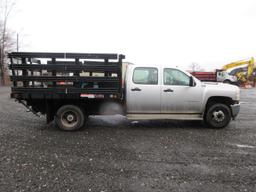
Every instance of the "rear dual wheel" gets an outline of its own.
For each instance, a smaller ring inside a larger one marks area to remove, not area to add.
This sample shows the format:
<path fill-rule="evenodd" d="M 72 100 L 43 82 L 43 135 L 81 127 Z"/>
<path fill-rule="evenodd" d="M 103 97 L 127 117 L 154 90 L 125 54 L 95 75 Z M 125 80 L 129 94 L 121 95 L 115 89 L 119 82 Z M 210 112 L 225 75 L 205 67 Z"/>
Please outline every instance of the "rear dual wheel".
<path fill-rule="evenodd" d="M 60 107 L 57 112 L 55 118 L 55 122 L 58 128 L 65 131 L 74 131 L 79 129 L 84 125 L 85 121 L 85 117 L 83 109 L 77 106 L 73 105 L 65 105 L 61 107 Z"/>

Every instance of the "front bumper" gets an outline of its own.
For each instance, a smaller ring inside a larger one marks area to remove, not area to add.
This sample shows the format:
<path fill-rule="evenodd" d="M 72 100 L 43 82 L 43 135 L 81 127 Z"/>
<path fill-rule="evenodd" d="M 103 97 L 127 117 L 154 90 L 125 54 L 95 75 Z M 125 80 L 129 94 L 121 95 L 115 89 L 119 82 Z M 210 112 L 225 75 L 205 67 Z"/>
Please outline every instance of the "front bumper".
<path fill-rule="evenodd" d="M 240 103 L 232 105 L 231 106 L 231 110 L 233 119 L 235 119 L 235 118 L 238 114 L 240 110 Z"/>

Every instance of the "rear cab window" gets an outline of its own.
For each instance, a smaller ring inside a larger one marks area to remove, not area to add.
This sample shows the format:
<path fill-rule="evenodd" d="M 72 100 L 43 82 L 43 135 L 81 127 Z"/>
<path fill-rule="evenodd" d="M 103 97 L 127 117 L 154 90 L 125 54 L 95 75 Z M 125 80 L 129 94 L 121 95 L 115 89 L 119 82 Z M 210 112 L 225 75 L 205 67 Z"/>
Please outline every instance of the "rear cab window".
<path fill-rule="evenodd" d="M 159 84 L 158 83 L 158 70 L 157 68 L 149 67 L 136 67 L 133 72 L 133 83 L 138 84 L 155 85 Z"/>

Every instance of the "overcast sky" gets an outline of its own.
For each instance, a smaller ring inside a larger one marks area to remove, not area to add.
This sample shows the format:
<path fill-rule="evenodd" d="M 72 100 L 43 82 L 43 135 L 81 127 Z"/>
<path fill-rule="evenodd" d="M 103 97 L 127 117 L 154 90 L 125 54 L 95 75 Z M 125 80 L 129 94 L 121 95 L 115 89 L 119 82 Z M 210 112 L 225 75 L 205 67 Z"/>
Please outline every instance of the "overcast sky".
<path fill-rule="evenodd" d="M 243 59 L 247 59 L 252 56 L 256 56 L 256 0 L 19 0 L 19 1 L 9 23 L 9 27 L 19 32 L 22 43 L 21 51 L 73 52 L 90 52 L 121 53 L 126 55 L 126 60 L 134 63 L 165 64 L 172 66 L 188 67 L 193 62 L 199 63 L 200 65 L 208 70 L 218 68 L 229 62 Z"/>

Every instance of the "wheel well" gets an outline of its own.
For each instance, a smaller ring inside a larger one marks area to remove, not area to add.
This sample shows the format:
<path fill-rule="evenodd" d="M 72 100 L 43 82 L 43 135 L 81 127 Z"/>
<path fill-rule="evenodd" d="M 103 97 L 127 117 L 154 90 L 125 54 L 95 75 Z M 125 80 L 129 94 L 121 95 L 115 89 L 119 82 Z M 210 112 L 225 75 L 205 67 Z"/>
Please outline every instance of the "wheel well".
<path fill-rule="evenodd" d="M 233 103 L 233 102 L 232 98 L 228 97 L 218 96 L 212 96 L 214 97 L 210 97 L 207 101 L 206 106 L 206 110 L 205 110 L 206 112 L 208 108 L 212 105 L 217 103 L 221 103 L 227 105 L 230 109 L 230 105 L 234 104 Z"/>
<path fill-rule="evenodd" d="M 94 99 L 90 100 L 51 100 L 47 102 L 46 109 L 44 110 L 46 115 L 47 121 L 47 123 L 51 122 L 54 118 L 55 115 L 59 108 L 65 105 L 74 105 L 84 110 L 86 116 L 87 115 L 96 115 L 100 114 L 100 107 L 101 107 L 103 103 L 110 102 L 116 103 L 121 105 L 121 103 L 119 101 L 115 100 L 109 100 L 103 99 L 105 100 L 99 99 Z"/>

